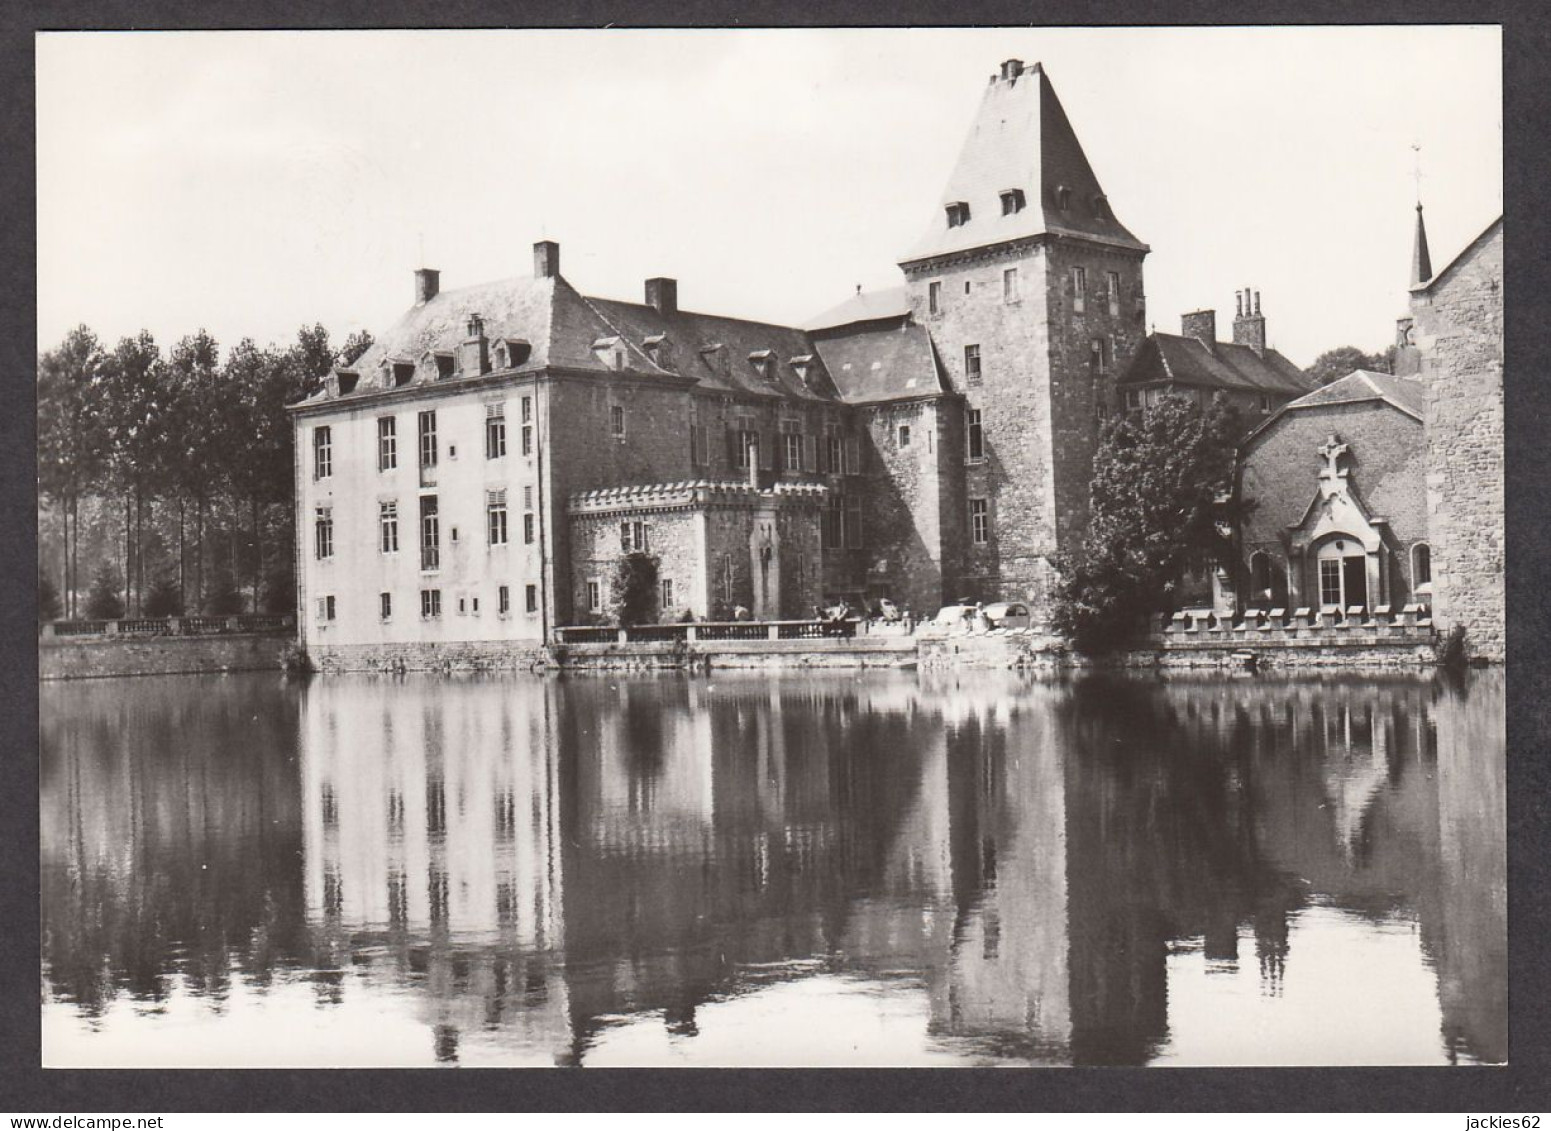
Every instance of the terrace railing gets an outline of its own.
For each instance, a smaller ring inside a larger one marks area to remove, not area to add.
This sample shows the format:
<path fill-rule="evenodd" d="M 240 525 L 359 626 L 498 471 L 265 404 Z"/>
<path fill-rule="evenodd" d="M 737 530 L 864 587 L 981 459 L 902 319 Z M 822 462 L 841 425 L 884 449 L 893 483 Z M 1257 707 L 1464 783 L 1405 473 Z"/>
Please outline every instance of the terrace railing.
<path fill-rule="evenodd" d="M 624 627 L 579 626 L 556 628 L 557 642 L 564 644 L 737 642 L 837 638 L 852 638 L 867 631 L 865 622 L 852 621 L 803 620 L 799 621 L 750 621 L 659 624 Z"/>
<path fill-rule="evenodd" d="M 283 633 L 294 630 L 294 617 L 287 615 L 195 616 L 160 618 L 128 618 L 85 620 L 62 620 L 40 624 L 40 636 L 45 639 L 122 637 L 133 638 Z"/>

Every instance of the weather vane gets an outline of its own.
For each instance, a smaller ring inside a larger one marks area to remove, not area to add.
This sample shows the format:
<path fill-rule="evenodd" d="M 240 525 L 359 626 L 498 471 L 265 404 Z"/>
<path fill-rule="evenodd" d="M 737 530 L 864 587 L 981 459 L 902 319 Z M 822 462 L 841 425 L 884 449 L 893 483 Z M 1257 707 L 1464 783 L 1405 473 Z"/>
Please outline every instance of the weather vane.
<path fill-rule="evenodd" d="M 1422 177 L 1420 162 L 1420 156 L 1421 146 L 1419 141 L 1414 141 L 1411 146 L 1414 156 L 1414 175 L 1417 203 L 1421 205 L 1420 194 L 1420 184 Z"/>

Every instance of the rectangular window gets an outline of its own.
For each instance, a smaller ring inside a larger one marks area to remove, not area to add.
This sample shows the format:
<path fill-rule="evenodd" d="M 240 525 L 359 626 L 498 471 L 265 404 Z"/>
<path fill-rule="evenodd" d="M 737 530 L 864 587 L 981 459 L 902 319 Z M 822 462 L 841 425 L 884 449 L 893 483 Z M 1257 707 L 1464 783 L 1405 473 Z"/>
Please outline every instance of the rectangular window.
<path fill-rule="evenodd" d="M 862 471 L 860 457 L 859 437 L 853 435 L 845 436 L 845 473 L 849 475 L 860 475 Z"/>
<path fill-rule="evenodd" d="M 437 589 L 422 589 L 421 594 L 421 603 L 422 609 L 421 614 L 423 618 L 436 618 L 441 616 L 441 591 Z"/>
<path fill-rule="evenodd" d="M 437 463 L 437 423 L 435 409 L 418 413 L 419 467 L 434 467 Z"/>
<path fill-rule="evenodd" d="M 1106 289 L 1108 304 L 1108 311 L 1111 316 L 1118 316 L 1120 308 L 1120 275 L 1115 272 L 1107 272 Z"/>
<path fill-rule="evenodd" d="M 503 404 L 488 404 L 487 408 L 486 429 L 486 459 L 500 459 L 506 455 L 506 427 Z"/>
<path fill-rule="evenodd" d="M 902 449 L 910 446 L 911 440 L 911 426 L 907 424 L 900 424 L 897 429 L 897 446 Z"/>
<path fill-rule="evenodd" d="M 527 613 L 532 614 L 538 612 L 538 602 L 537 585 L 528 583 L 525 587 L 525 609 Z"/>
<path fill-rule="evenodd" d="M 377 423 L 378 449 L 378 470 L 383 471 L 395 469 L 397 465 L 396 440 L 396 418 L 391 416 L 378 418 Z"/>
<path fill-rule="evenodd" d="M 964 346 L 964 367 L 966 384 L 970 386 L 978 386 L 982 379 L 982 373 L 980 347 L 976 344 Z"/>
<path fill-rule="evenodd" d="M 521 422 L 525 424 L 532 422 L 532 403 L 533 399 L 531 395 L 524 395 L 521 399 L 520 406 Z"/>
<path fill-rule="evenodd" d="M 507 615 L 510 610 L 510 599 L 509 586 L 501 584 L 498 588 L 498 615 Z"/>
<path fill-rule="evenodd" d="M 940 314 L 942 309 L 942 283 L 938 281 L 929 282 L 928 291 L 928 302 L 929 314 L 934 315 Z"/>
<path fill-rule="evenodd" d="M 332 468 L 331 426 L 319 426 L 313 430 L 314 466 L 314 479 L 323 479 L 331 476 Z"/>
<path fill-rule="evenodd" d="M 586 582 L 587 602 L 588 611 L 592 613 L 601 613 L 602 607 L 601 582 L 595 579 L 590 579 Z"/>
<path fill-rule="evenodd" d="M 971 538 L 974 545 L 986 545 L 989 541 L 989 522 L 988 499 L 970 499 Z"/>
<path fill-rule="evenodd" d="M 318 561 L 332 558 L 334 550 L 332 508 L 319 506 L 315 512 L 315 551 Z"/>
<path fill-rule="evenodd" d="M 1327 558 L 1319 561 L 1320 574 L 1321 604 L 1327 606 L 1338 606 L 1342 605 L 1341 575 L 1342 563 L 1341 559 Z"/>
<path fill-rule="evenodd" d="M 823 515 L 823 521 L 821 527 L 821 549 L 833 550 L 842 548 L 844 543 L 843 531 L 844 527 L 844 501 L 838 493 L 831 493 Z"/>
<path fill-rule="evenodd" d="M 634 552 L 643 553 L 649 552 L 649 528 L 646 523 L 639 521 L 631 522 L 632 548 Z"/>
<path fill-rule="evenodd" d="M 802 460 L 803 438 L 800 432 L 794 431 L 786 431 L 783 436 L 783 469 L 787 471 L 800 471 L 802 467 Z"/>
<path fill-rule="evenodd" d="M 980 460 L 985 458 L 981 410 L 977 408 L 970 408 L 967 413 L 967 455 L 970 460 Z"/>
<path fill-rule="evenodd" d="M 397 553 L 399 548 L 397 506 L 396 501 L 380 502 L 379 510 L 380 551 L 385 554 Z"/>
<path fill-rule="evenodd" d="M 617 438 L 623 438 L 625 434 L 625 409 L 621 406 L 615 405 L 610 407 L 610 420 L 611 434 Z"/>
<path fill-rule="evenodd" d="M 438 498 L 434 494 L 420 497 L 420 516 L 421 536 L 420 541 L 422 570 L 435 570 L 439 568 L 439 552 L 440 536 Z"/>
<path fill-rule="evenodd" d="M 672 578 L 663 578 L 661 582 L 661 610 L 665 613 L 670 612 L 674 604 L 674 586 Z"/>
<path fill-rule="evenodd" d="M 1126 389 L 1124 394 L 1125 402 L 1125 408 L 1129 411 L 1140 411 L 1143 406 L 1143 392 L 1139 389 Z"/>
<path fill-rule="evenodd" d="M 757 447 L 759 434 L 753 429 L 752 422 L 740 421 L 737 428 L 729 431 L 729 441 L 731 448 L 731 462 L 736 469 L 747 472 L 751 459 L 751 447 Z"/>
<path fill-rule="evenodd" d="M 859 494 L 847 496 L 845 502 L 845 544 L 848 549 L 859 549 L 863 546 L 862 533 L 862 499 Z"/>
<path fill-rule="evenodd" d="M 335 620 L 336 614 L 335 596 L 327 595 L 319 598 L 317 602 L 317 616 L 320 621 L 330 622 Z"/>
<path fill-rule="evenodd" d="M 507 545 L 508 537 L 506 490 L 487 491 L 487 539 L 490 546 Z"/>
<path fill-rule="evenodd" d="M 827 470 L 831 474 L 839 475 L 844 473 L 844 438 L 837 430 L 831 430 L 826 437 Z"/>
<path fill-rule="evenodd" d="M 1084 267 L 1073 267 L 1071 271 L 1071 283 L 1073 295 L 1073 312 L 1082 313 L 1085 309 L 1085 300 L 1087 288 L 1086 271 Z"/>
<path fill-rule="evenodd" d="M 1011 304 L 1019 301 L 1019 274 L 1017 267 L 1003 269 L 1003 297 L 1004 303 Z"/>
<path fill-rule="evenodd" d="M 383 592 L 379 594 L 380 610 L 380 619 L 384 621 L 391 620 L 392 612 L 392 596 L 390 592 Z"/>
<path fill-rule="evenodd" d="M 708 429 L 704 425 L 692 424 L 690 431 L 691 461 L 694 466 L 710 466 Z"/>
<path fill-rule="evenodd" d="M 1092 368 L 1099 373 L 1107 372 L 1109 355 L 1106 341 L 1101 338 L 1093 338 L 1090 344 L 1090 353 Z"/>

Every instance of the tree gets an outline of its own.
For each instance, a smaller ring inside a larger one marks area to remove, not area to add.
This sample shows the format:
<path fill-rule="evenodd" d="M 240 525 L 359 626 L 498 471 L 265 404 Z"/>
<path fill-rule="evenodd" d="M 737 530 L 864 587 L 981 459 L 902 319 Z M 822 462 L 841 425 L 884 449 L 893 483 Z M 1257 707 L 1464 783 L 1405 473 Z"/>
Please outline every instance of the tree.
<path fill-rule="evenodd" d="M 40 624 L 60 619 L 62 610 L 58 593 L 53 583 L 46 573 L 40 572 L 38 582 L 38 618 Z"/>
<path fill-rule="evenodd" d="M 374 339 L 369 331 L 362 329 L 349 335 L 340 350 L 338 356 L 339 365 L 350 366 L 374 344 Z"/>
<path fill-rule="evenodd" d="M 181 616 L 185 610 L 177 579 L 172 573 L 163 573 L 154 582 L 147 596 L 144 606 L 144 615 L 151 617 L 164 617 Z"/>
<path fill-rule="evenodd" d="M 1113 418 L 1105 424 L 1094 460 L 1090 526 L 1080 554 L 1062 559 L 1052 622 L 1084 652 L 1100 651 L 1123 642 L 1148 613 L 1169 609 L 1182 572 L 1221 558 L 1228 548 L 1217 524 L 1233 517 L 1221 500 L 1231 487 L 1235 442 L 1243 432 L 1237 412 L 1218 399 L 1204 410 L 1191 400 L 1170 394 L 1141 414 Z"/>
<path fill-rule="evenodd" d="M 86 615 L 92 619 L 117 619 L 124 615 L 124 605 L 120 593 L 121 579 L 111 560 L 103 559 L 94 575 L 86 607 Z"/>
<path fill-rule="evenodd" d="M 165 438 L 174 418 L 167 371 L 153 336 L 143 329 L 137 336 L 123 338 L 107 358 L 102 386 L 110 468 L 115 483 L 123 489 L 125 500 L 125 563 L 126 607 L 139 607 L 146 576 L 143 549 L 146 506 L 166 481 L 170 468 Z"/>
<path fill-rule="evenodd" d="M 1393 372 L 1395 350 L 1393 346 L 1380 353 L 1368 354 L 1353 346 L 1341 346 L 1323 353 L 1303 372 L 1321 386 L 1327 385 L 1348 375 L 1356 369 L 1387 373 Z"/>
<path fill-rule="evenodd" d="M 622 556 L 617 564 L 611 586 L 609 611 L 616 624 L 625 627 L 651 622 L 656 602 L 658 565 L 656 557 L 640 552 L 632 552 Z"/>
<path fill-rule="evenodd" d="M 78 575 L 78 548 L 80 533 L 79 503 L 102 479 L 108 447 L 101 408 L 105 357 L 97 337 L 83 324 L 70 332 L 58 348 L 40 356 L 38 370 L 38 471 L 40 495 L 52 500 L 59 509 L 62 528 L 62 588 L 66 616 L 76 614 L 76 595 L 81 587 Z"/>
<path fill-rule="evenodd" d="M 202 608 L 204 597 L 206 516 L 211 500 L 222 492 L 220 449 L 223 437 L 218 422 L 223 402 L 220 384 L 219 345 L 207 332 L 201 330 L 180 340 L 171 350 L 167 366 L 169 390 L 173 406 L 166 441 L 170 486 L 178 497 L 180 599 L 185 607 Z M 187 576 L 186 513 L 189 501 L 194 503 L 194 531 L 192 600 Z"/>

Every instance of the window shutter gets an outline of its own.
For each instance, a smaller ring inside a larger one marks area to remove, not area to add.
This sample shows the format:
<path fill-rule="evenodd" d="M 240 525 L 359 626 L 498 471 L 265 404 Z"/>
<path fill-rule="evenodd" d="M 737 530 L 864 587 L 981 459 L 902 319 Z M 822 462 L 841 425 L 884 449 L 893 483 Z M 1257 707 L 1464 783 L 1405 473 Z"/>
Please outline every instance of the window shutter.
<path fill-rule="evenodd" d="M 631 524 L 627 521 L 621 523 L 621 549 L 623 553 L 629 553 L 632 547 L 631 538 Z"/>
<path fill-rule="evenodd" d="M 817 463 L 817 438 L 812 435 L 807 435 L 803 437 L 804 457 L 804 466 L 806 471 L 811 472 L 816 471 Z"/>
<path fill-rule="evenodd" d="M 845 438 L 845 473 L 851 475 L 861 474 L 859 440 L 853 435 Z"/>
<path fill-rule="evenodd" d="M 777 434 L 768 428 L 764 428 L 758 434 L 758 439 L 761 455 L 760 461 L 762 469 L 768 471 L 774 469 L 775 450 L 777 443 Z"/>
<path fill-rule="evenodd" d="M 862 545 L 861 516 L 861 496 L 849 496 L 846 501 L 846 543 L 848 549 L 859 549 Z"/>
<path fill-rule="evenodd" d="M 741 442 L 741 432 L 735 427 L 729 426 L 727 433 L 727 451 L 729 468 L 736 470 L 740 463 L 739 447 Z"/>

